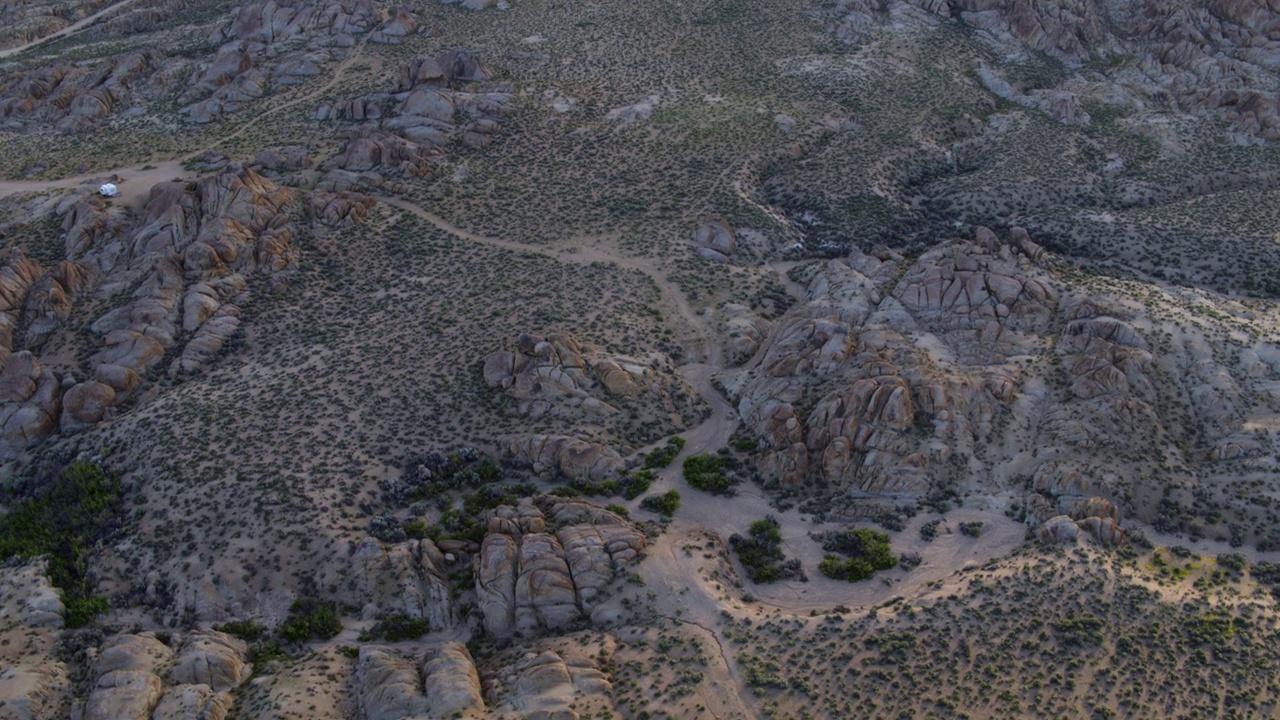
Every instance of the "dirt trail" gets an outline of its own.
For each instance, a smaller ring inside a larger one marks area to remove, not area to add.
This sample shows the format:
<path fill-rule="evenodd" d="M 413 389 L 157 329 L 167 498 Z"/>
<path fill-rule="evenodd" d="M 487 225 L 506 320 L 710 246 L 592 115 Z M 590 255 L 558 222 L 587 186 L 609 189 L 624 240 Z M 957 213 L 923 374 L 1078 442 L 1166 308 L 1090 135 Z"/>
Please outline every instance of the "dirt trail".
<path fill-rule="evenodd" d="M 264 120 L 307 101 L 313 100 L 334 87 L 353 63 L 360 58 L 370 35 L 366 34 L 359 44 L 341 60 L 328 81 L 311 92 L 254 115 L 241 124 L 237 130 L 179 158 L 141 164 L 111 171 L 102 171 L 50 180 L 24 181 L 0 180 L 0 198 L 17 193 L 79 188 L 86 185 L 91 191 L 104 182 L 116 183 L 120 194 L 113 202 L 140 211 L 153 185 L 174 179 L 191 180 L 198 175 L 184 168 L 184 164 L 204 153 L 240 137 Z M 120 3 L 109 9 L 121 7 L 124 3 Z"/>
<path fill-rule="evenodd" d="M 131 4 L 137 0 L 122 0 L 122 2 L 112 4 L 63 28 L 48 35 L 14 47 L 0 50 L 0 59 L 14 55 L 49 41 L 67 36 L 95 22 L 107 14 Z"/>

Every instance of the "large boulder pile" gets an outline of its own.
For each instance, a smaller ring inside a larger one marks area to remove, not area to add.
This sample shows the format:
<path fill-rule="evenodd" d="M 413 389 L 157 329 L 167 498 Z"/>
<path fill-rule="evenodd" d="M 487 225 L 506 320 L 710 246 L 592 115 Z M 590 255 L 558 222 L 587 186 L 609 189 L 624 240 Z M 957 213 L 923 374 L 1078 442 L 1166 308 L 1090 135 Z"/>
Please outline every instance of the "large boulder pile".
<path fill-rule="evenodd" d="M 1090 121 L 1077 96 L 1081 95 L 1140 112 L 1172 103 L 1184 112 L 1227 122 L 1241 138 L 1280 139 L 1280 99 L 1276 71 L 1280 63 L 1280 10 L 1270 0 L 1219 0 L 1198 4 L 1177 0 L 1147 0 L 1125 3 L 1105 3 L 1094 0 L 839 0 L 837 6 L 845 15 L 835 31 L 848 40 L 865 33 L 887 9 L 900 23 L 904 15 L 926 13 L 960 22 L 1013 53 L 1039 52 L 1063 62 L 1062 80 L 1071 79 L 1066 87 L 1024 87 L 1004 81 L 994 69 L 980 68 L 979 78 L 990 91 L 1005 99 L 1041 109 L 1064 122 L 1087 125 Z M 1087 74 L 1075 72 L 1098 58 L 1112 61 L 1104 70 Z"/>
<path fill-rule="evenodd" d="M 970 239 L 944 242 L 911 261 L 885 252 L 825 262 L 808 283 L 807 297 L 773 324 L 760 360 L 726 382 L 740 417 L 758 444 L 757 467 L 766 481 L 796 486 L 812 479 L 831 489 L 850 512 L 863 500 L 921 499 L 955 490 L 1008 493 L 1032 523 L 1067 514 L 1105 543 L 1118 539 L 1117 507 L 1150 523 L 1160 510 L 1155 501 L 1129 506 L 1133 499 L 1159 497 L 1162 491 L 1143 479 L 1174 457 L 1187 464 L 1245 462 L 1271 446 L 1245 430 L 1251 415 L 1266 411 L 1255 398 L 1263 380 L 1280 371 L 1260 359 L 1261 345 L 1231 360 L 1213 352 L 1208 327 L 1165 338 L 1157 353 L 1146 307 L 1121 294 L 1101 295 L 1053 273 L 1049 254 L 1017 227 L 1003 238 L 982 227 Z M 1160 301 L 1166 312 L 1180 312 L 1186 301 L 1172 295 Z M 1108 466 L 1098 464 L 1098 452 L 1106 452 Z M 1191 446 L 1173 439 L 1194 436 Z"/>
<path fill-rule="evenodd" d="M 622 569 L 636 559 L 645 546 L 644 534 L 620 516 L 590 504 L 543 497 L 534 505 L 526 505 L 519 509 L 500 508 L 489 517 L 488 531 L 480 550 L 475 570 L 476 590 L 486 633 L 497 640 L 533 636 L 544 630 L 560 630 L 591 614 Z"/>
<path fill-rule="evenodd" d="M 412 540 L 391 544 L 369 537 L 357 543 L 350 557 L 350 564 L 343 574 L 348 578 L 341 601 L 361 607 L 366 615 L 377 616 L 393 613 L 426 620 L 433 630 L 443 630 L 453 627 L 457 618 L 457 611 L 446 579 L 444 555 L 430 539 Z"/>
<path fill-rule="evenodd" d="M 489 77 L 489 72 L 474 52 L 450 51 L 432 58 L 417 57 L 400 66 L 398 73 L 399 82 L 394 91 L 378 91 L 334 103 L 326 102 L 316 108 L 312 117 L 322 121 L 345 121 L 358 123 L 337 155 L 321 166 L 328 173 L 327 184 L 336 189 L 346 189 L 337 184 L 345 173 L 374 174 L 359 181 L 366 185 L 377 185 L 381 176 L 389 174 L 423 177 L 433 174 L 448 146 L 455 143 L 470 147 L 487 146 L 501 126 L 501 119 L 509 107 L 511 88 L 504 86 L 475 86 Z"/>
<path fill-rule="evenodd" d="M 196 371 L 207 365 L 239 330 L 241 308 L 248 299 L 248 277 L 264 274 L 270 286 L 281 287 L 296 269 L 298 253 L 290 214 L 295 194 L 246 168 L 232 166 L 198 181 L 167 181 L 152 188 L 141 217 L 128 223 L 94 197 L 78 196 L 59 204 L 68 258 L 47 269 L 17 252 L 0 272 L 0 457 L 9 457 L 58 430 L 74 433 L 110 417 L 116 404 L 130 396 L 167 356 L 173 358 L 167 370 L 172 374 Z M 43 363 L 38 351 L 66 322 L 78 298 L 90 292 L 98 298 L 126 298 L 88 324 L 101 343 L 89 360 L 90 378 L 59 377 Z M 13 335 L 18 327 L 25 328 L 21 338 Z M 14 353 L 15 343 L 28 348 Z"/>
<path fill-rule="evenodd" d="M 487 385 L 516 400 L 520 411 L 531 416 L 564 414 L 567 410 L 582 410 L 594 413 L 610 413 L 616 410 L 609 400 L 624 399 L 644 392 L 657 390 L 652 370 L 640 359 L 606 355 L 598 348 L 583 344 L 572 334 L 559 332 L 543 336 L 525 333 L 520 335 L 513 349 L 494 352 L 484 362 L 484 377 Z"/>
<path fill-rule="evenodd" d="M 514 437 L 508 441 L 507 451 L 517 462 L 526 465 L 539 475 L 596 481 L 618 474 L 626 465 L 619 453 L 603 443 L 560 434 L 531 434 Z"/>
<path fill-rule="evenodd" d="M 421 657 L 411 658 L 388 648 L 364 644 L 360 650 L 355 681 L 357 703 L 365 720 L 397 720 L 410 717 L 463 717 L 486 711 L 480 680 L 473 660 L 465 645 L 453 641 L 429 648 Z"/>
<path fill-rule="evenodd" d="M 197 630 L 184 639 L 177 653 L 151 633 L 118 635 L 107 642 L 100 653 L 95 667 L 97 679 L 85 705 L 84 716 L 86 720 L 136 719 L 141 720 L 223 720 L 233 705 L 232 691 L 248 680 L 251 673 L 246 643 L 223 633 L 210 630 Z"/>

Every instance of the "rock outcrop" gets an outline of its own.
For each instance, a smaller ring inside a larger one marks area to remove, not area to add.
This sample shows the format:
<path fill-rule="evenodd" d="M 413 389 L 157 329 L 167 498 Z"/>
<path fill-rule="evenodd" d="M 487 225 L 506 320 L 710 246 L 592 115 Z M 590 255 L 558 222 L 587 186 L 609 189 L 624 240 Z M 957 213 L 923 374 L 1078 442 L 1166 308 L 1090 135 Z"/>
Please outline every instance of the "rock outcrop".
<path fill-rule="evenodd" d="M 487 635 L 499 639 L 533 636 L 545 629 L 563 629 L 583 617 L 589 615 L 623 567 L 635 560 L 645 547 L 644 535 L 618 515 L 585 503 L 568 503 L 557 498 L 543 497 L 536 506 L 524 505 L 522 511 L 499 509 L 492 518 L 476 564 L 476 589 Z"/>
<path fill-rule="evenodd" d="M 343 602 L 365 608 L 370 615 L 401 614 L 413 618 L 427 620 L 433 631 L 452 628 L 457 619 L 457 611 L 446 579 L 444 556 L 430 539 L 422 539 L 390 544 L 367 536 L 354 547 L 346 574 L 350 577 L 349 593 L 341 598 Z"/>
<path fill-rule="evenodd" d="M 1098 296 L 1051 272 L 1052 257 L 1024 231 L 1014 228 L 1004 238 L 978 227 L 972 239 L 941 243 L 913 261 L 883 253 L 827 262 L 808 283 L 807 298 L 778 319 L 758 365 L 732 379 L 728 388 L 746 427 L 758 442 L 757 468 L 766 481 L 795 485 L 815 479 L 832 488 L 851 513 L 858 503 L 885 497 L 921 499 L 953 487 L 1020 494 L 1019 507 L 1033 524 L 1064 514 L 1083 524 L 1078 528 L 1108 544 L 1123 536 L 1115 522 L 1121 510 L 1151 523 L 1157 506 L 1125 507 L 1123 498 L 1140 495 L 1133 481 L 1184 451 L 1170 435 L 1190 431 L 1204 450 L 1190 461 L 1247 456 L 1239 423 L 1246 404 L 1240 383 L 1260 367 L 1250 360 L 1226 369 L 1200 334 L 1178 341 L 1163 361 L 1153 351 L 1143 307 L 1119 295 Z M 1191 427 L 1159 407 L 1185 407 L 1186 418 L 1205 418 Z M 1094 453 L 1105 447 L 1113 467 L 1098 467 Z M 1182 302 L 1170 297 L 1164 306 L 1171 313 Z"/>
<path fill-rule="evenodd" d="M 231 636 L 214 630 L 197 630 L 184 638 L 176 656 L 170 648 L 150 633 L 120 635 L 106 642 L 96 664 L 97 680 L 85 706 L 84 717 L 88 720 L 112 720 L 122 718 L 145 720 L 221 720 L 228 715 L 234 702 L 231 692 L 248 680 L 251 673 L 246 643 Z"/>
<path fill-rule="evenodd" d="M 569 333 L 552 333 L 546 337 L 530 334 L 520 334 L 513 349 L 492 353 L 484 363 L 485 383 L 516 400 L 521 412 L 532 416 L 564 414 L 576 410 L 594 413 L 609 413 L 615 411 L 614 402 L 645 392 L 657 391 L 653 371 L 640 359 L 606 355 L 598 348 L 583 343 Z"/>
<path fill-rule="evenodd" d="M 613 449 L 603 444 L 563 435 L 530 435 L 518 437 L 509 441 L 507 451 L 515 459 L 530 466 L 536 473 L 573 479 L 580 478 L 596 481 L 620 473 L 625 464 L 621 456 Z"/>
<path fill-rule="evenodd" d="M 364 720 L 399 720 L 403 718 L 428 718 L 470 717 L 485 711 L 480 679 L 473 661 L 465 645 L 457 642 L 448 642 L 428 649 L 420 663 L 388 648 L 363 644 L 359 654 L 356 676 L 357 702 Z"/>

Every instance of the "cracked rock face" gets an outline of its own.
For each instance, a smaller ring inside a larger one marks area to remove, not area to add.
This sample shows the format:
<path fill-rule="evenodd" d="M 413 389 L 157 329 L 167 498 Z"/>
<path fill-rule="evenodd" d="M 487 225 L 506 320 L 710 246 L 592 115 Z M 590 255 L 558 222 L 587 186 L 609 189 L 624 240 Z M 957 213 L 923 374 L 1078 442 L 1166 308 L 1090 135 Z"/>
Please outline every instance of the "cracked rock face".
<path fill-rule="evenodd" d="M 614 413 L 617 409 L 609 401 L 655 390 L 652 371 L 638 359 L 606 356 L 597 348 L 585 346 L 573 335 L 566 333 L 553 333 L 545 337 L 522 333 L 513 350 L 494 352 L 484 362 L 485 383 L 516 400 L 521 412 L 535 417 L 546 414 L 562 415 L 574 410 L 596 413 Z"/>
<path fill-rule="evenodd" d="M 248 680 L 251 673 L 246 643 L 226 634 L 211 630 L 197 630 L 184 638 L 177 654 L 150 633 L 120 635 L 106 642 L 96 664 L 97 679 L 85 705 L 84 717 L 88 720 L 108 720 L 116 718 L 138 718 L 142 720 L 223 720 L 235 704 L 231 692 Z"/>
<path fill-rule="evenodd" d="M 1161 458 L 1181 457 L 1207 474 L 1225 457 L 1244 459 L 1261 447 L 1244 432 L 1247 416 L 1263 412 L 1256 398 L 1259 378 L 1275 378 L 1275 367 L 1257 359 L 1257 348 L 1226 364 L 1212 353 L 1204 329 L 1165 339 L 1157 352 L 1145 307 L 1120 294 L 1100 295 L 1053 271 L 1052 257 L 1020 229 L 1002 238 L 980 227 L 971 239 L 942 243 L 913 261 L 883 253 L 883 259 L 855 252 L 848 260 L 827 262 L 808 283 L 807 297 L 776 321 L 772 342 L 755 367 L 736 378 L 729 389 L 745 425 L 759 442 L 758 468 L 764 477 L 792 485 L 815 478 L 834 490 L 837 505 L 878 498 L 921 498 L 952 488 L 1012 494 L 1033 524 L 1063 514 L 1079 520 L 1083 531 L 1107 544 L 1120 538 L 1118 518 L 1133 512 L 1149 522 L 1159 510 L 1149 498 L 1161 494 L 1140 481 Z M 1171 436 L 1193 432 L 1200 454 L 1189 456 Z M 1163 311 L 1175 313 L 1180 300 L 1162 295 Z M 1111 465 L 1098 465 L 1095 453 L 1105 447 Z M 1183 407 L 1189 426 L 1167 407 Z"/>
<path fill-rule="evenodd" d="M 500 639 L 534 636 L 544 630 L 562 629 L 590 614 L 592 607 L 602 599 L 622 568 L 635 561 L 646 545 L 643 533 L 617 515 L 592 505 L 544 497 L 536 505 L 525 505 L 519 521 L 501 522 L 501 515 L 515 516 L 515 511 L 498 509 L 499 522 L 492 521 L 476 562 L 476 589 L 487 635 Z"/>
<path fill-rule="evenodd" d="M 448 642 L 429 648 L 420 658 L 415 659 L 387 648 L 363 644 L 359 654 L 356 677 L 357 701 L 365 720 L 397 720 L 410 717 L 468 717 L 484 713 L 485 706 L 480 679 L 470 653 L 461 642 Z"/>

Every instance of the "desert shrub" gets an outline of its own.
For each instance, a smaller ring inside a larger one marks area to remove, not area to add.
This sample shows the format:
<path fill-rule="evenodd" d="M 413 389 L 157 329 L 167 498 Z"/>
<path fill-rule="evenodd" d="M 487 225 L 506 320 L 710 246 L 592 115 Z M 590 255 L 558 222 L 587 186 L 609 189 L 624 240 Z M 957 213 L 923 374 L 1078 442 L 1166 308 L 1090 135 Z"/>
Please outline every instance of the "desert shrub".
<path fill-rule="evenodd" d="M 783 579 L 795 578 L 805 580 L 803 570 L 798 560 L 788 560 L 782 552 L 780 526 L 776 519 L 771 516 L 753 522 L 746 537 L 735 533 L 729 540 L 730 546 L 737 554 L 749 578 L 755 583 L 771 583 Z"/>
<path fill-rule="evenodd" d="M 337 635 L 343 629 L 334 603 L 304 596 L 295 601 L 290 608 L 288 617 L 279 630 L 280 637 L 289 642 L 299 643 L 311 640 L 327 640 Z"/>
<path fill-rule="evenodd" d="M 959 527 L 962 534 L 971 537 L 977 538 L 981 536 L 984 528 L 984 523 L 981 521 L 973 521 L 969 522 L 962 522 Z"/>
<path fill-rule="evenodd" d="M 266 629 L 251 619 L 228 622 L 215 628 L 220 631 L 249 642 L 253 642 L 265 635 Z"/>
<path fill-rule="evenodd" d="M 1242 555 L 1235 553 L 1219 554 L 1217 558 L 1218 565 L 1230 571 L 1238 573 L 1243 572 L 1247 565 L 1247 561 Z"/>
<path fill-rule="evenodd" d="M 1103 638 L 1102 631 L 1106 624 L 1103 620 L 1091 615 L 1083 615 L 1055 621 L 1052 626 L 1057 631 L 1062 642 L 1069 646 L 1092 646 L 1101 643 Z"/>
<path fill-rule="evenodd" d="M 825 556 L 818 568 L 827 577 L 853 582 L 868 579 L 877 571 L 893 568 L 898 564 L 898 558 L 891 553 L 888 534 L 866 528 L 857 528 L 844 532 L 827 533 L 822 538 L 822 548 L 833 553 Z"/>
<path fill-rule="evenodd" d="M 730 495 L 733 482 L 724 472 L 725 459 L 719 456 L 704 454 L 687 457 L 683 464 L 683 471 L 686 482 L 692 487 L 709 493 Z"/>
<path fill-rule="evenodd" d="M 889 531 L 894 532 L 901 532 L 904 528 L 904 520 L 902 516 L 896 513 L 890 512 L 883 512 L 878 515 L 876 519 L 877 524 Z"/>
<path fill-rule="evenodd" d="M 786 689 L 788 685 L 785 679 L 781 676 L 779 666 L 774 662 L 743 651 L 738 656 L 737 660 L 745 681 L 749 687 L 758 688 L 767 688 Z"/>
<path fill-rule="evenodd" d="M 94 595 L 94 585 L 88 577 L 88 557 L 93 544 L 104 536 L 115 521 L 121 496 L 118 478 L 96 464 L 75 460 L 42 488 L 42 495 L 16 503 L 0 524 L 0 559 L 18 558 L 28 559 L 47 554 L 49 581 L 62 591 L 66 626 L 78 627 L 88 623 L 108 609 L 106 598 Z"/>
<path fill-rule="evenodd" d="M 678 509 L 680 505 L 680 496 L 677 490 L 671 490 L 661 495 L 651 495 L 647 497 L 642 501 L 641 506 L 648 511 L 671 517 Z"/>
<path fill-rule="evenodd" d="M 633 473 L 625 473 L 619 477 L 620 494 L 627 500 L 632 500 L 640 496 L 649 489 L 653 475 L 653 471 L 649 469 L 643 469 Z"/>
<path fill-rule="evenodd" d="M 686 444 L 685 438 L 678 436 L 672 436 L 664 446 L 653 451 L 645 457 L 644 468 L 650 470 L 668 467 Z"/>
<path fill-rule="evenodd" d="M 928 521 L 921 526 L 920 530 L 920 534 L 923 539 L 927 541 L 931 541 L 937 536 L 939 525 L 940 527 L 942 521 L 939 519 L 934 519 Z"/>
<path fill-rule="evenodd" d="M 422 539 L 428 536 L 428 526 L 426 522 L 420 518 L 414 518 L 404 522 L 403 527 L 403 531 L 406 537 L 413 539 Z"/>
<path fill-rule="evenodd" d="M 359 641 L 366 642 L 384 640 L 388 642 L 396 642 L 417 639 L 429 633 L 431 629 L 429 622 L 423 618 L 413 618 L 397 612 L 383 617 L 372 627 L 360 634 Z"/>

